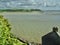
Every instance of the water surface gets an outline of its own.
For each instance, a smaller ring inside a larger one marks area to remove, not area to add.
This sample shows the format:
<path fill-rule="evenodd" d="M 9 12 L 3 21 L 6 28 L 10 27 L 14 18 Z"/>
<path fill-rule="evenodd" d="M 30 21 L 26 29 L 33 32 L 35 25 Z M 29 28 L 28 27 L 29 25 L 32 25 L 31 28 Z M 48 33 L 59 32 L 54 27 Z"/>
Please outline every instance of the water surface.
<path fill-rule="evenodd" d="M 41 43 L 41 37 L 52 30 L 52 27 L 57 26 L 59 29 L 59 33 L 60 31 L 60 11 L 52 12 L 54 11 L 50 12 L 46 12 L 48 11 L 41 13 L 43 12 L 5 12 L 0 14 L 4 15 L 4 17 L 6 17 L 12 26 L 12 31 L 11 32 L 18 37 L 24 39 L 25 40 L 27 40 L 31 42 L 35 41 L 33 42 L 37 42 Z"/>

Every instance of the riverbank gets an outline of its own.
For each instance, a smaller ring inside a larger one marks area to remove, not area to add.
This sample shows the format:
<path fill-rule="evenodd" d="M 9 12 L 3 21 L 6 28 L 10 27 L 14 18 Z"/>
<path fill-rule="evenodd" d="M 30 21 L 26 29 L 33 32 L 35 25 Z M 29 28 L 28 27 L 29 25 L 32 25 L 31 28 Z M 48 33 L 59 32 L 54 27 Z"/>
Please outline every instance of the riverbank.
<path fill-rule="evenodd" d="M 28 14 L 33 15 L 39 15 L 40 13 L 40 16 L 43 12 L 34 11 L 32 12 L 0 12 L 1 15 L 13 15 L 11 14 L 16 15 L 16 14 L 19 15 L 30 15 Z"/>

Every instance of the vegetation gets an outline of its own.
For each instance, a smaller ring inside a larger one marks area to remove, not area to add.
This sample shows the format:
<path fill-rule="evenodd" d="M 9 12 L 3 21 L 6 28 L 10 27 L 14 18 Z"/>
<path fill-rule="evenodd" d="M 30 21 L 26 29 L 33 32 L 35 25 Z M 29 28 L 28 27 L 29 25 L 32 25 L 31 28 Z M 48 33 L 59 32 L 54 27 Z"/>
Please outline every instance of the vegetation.
<path fill-rule="evenodd" d="M 0 9 L 0 12 L 5 12 L 3 11 L 10 12 L 20 12 L 18 11 L 23 12 L 29 12 L 36 11 L 40 11 L 41 13 L 41 10 L 39 9 L 2 9 L 4 10 Z"/>
<path fill-rule="evenodd" d="M 10 33 L 11 29 L 11 27 L 7 20 L 8 19 L 5 19 L 1 14 L 0 19 L 0 45 L 27 45 L 27 44 L 20 41 Z"/>

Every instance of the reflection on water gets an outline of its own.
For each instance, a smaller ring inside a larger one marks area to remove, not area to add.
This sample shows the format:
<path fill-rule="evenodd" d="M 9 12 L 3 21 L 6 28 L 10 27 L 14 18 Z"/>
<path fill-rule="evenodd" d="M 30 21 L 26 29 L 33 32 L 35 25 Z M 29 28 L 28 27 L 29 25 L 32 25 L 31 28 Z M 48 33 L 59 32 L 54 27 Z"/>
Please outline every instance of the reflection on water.
<path fill-rule="evenodd" d="M 57 12 L 50 12 L 38 13 L 40 12 L 36 13 L 35 12 L 31 13 L 28 12 L 26 13 L 19 12 L 21 13 L 15 12 L 17 13 L 9 12 L 8 13 L 6 12 L 2 14 L 7 18 L 8 18 L 8 19 L 12 26 L 12 33 L 16 35 L 17 37 L 22 38 L 29 41 L 32 41 L 41 43 L 41 36 L 45 35 L 47 33 L 52 30 L 52 27 L 55 26 L 59 27 L 59 31 L 60 31 L 60 11 L 59 13 Z M 59 15 L 57 15 L 58 13 Z M 54 14 L 56 15 L 53 15 Z"/>

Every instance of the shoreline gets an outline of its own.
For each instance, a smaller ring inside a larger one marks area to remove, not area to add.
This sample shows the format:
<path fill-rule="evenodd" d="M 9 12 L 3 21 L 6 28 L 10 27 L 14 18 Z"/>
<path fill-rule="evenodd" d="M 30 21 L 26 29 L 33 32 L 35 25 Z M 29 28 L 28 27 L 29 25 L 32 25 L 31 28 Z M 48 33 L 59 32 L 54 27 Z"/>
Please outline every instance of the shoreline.
<path fill-rule="evenodd" d="M 31 14 L 36 15 L 44 13 L 42 12 L 35 11 L 31 12 L 0 12 L 1 15 L 6 15 L 7 14 L 8 15 L 15 14 L 13 15 L 17 14 L 21 15 L 24 14 L 29 15 L 29 14 L 33 15 Z"/>

